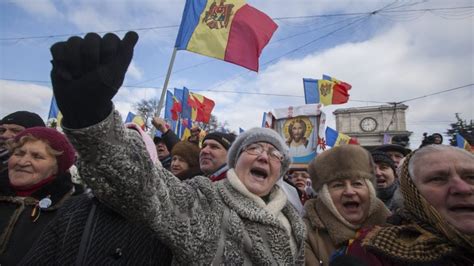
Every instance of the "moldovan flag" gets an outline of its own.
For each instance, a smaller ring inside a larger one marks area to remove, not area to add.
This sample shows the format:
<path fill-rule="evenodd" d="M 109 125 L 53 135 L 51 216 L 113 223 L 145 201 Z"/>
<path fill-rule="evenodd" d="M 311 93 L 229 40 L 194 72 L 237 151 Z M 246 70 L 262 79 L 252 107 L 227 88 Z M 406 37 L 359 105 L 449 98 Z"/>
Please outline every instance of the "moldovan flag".
<path fill-rule="evenodd" d="M 215 105 L 214 101 L 202 95 L 196 93 L 190 92 L 189 91 L 188 104 L 192 109 L 192 113 L 191 118 L 194 121 L 208 123 L 210 119 L 212 111 Z"/>
<path fill-rule="evenodd" d="M 468 151 L 474 152 L 474 151 L 469 143 L 458 133 L 456 136 L 457 147 L 464 149 Z"/>
<path fill-rule="evenodd" d="M 326 138 L 326 144 L 329 146 L 334 147 L 345 144 L 358 144 L 357 140 L 349 136 L 339 132 L 329 127 L 327 127 L 325 132 Z"/>
<path fill-rule="evenodd" d="M 57 105 L 57 103 L 54 96 L 53 96 L 51 101 L 50 108 L 48 116 L 48 126 L 52 126 L 54 121 L 56 123 L 55 125 L 56 129 L 59 129 L 61 124 L 62 116 L 62 115 Z"/>
<path fill-rule="evenodd" d="M 181 23 L 175 46 L 179 50 L 186 50 L 207 56 L 233 63 L 258 72 L 259 65 L 258 61 L 260 54 L 271 38 L 278 26 L 274 23 L 272 19 L 262 12 L 250 6 L 243 0 L 186 0 Z"/>
<path fill-rule="evenodd" d="M 304 78 L 303 81 L 305 96 L 305 103 L 307 104 L 320 103 L 326 106 L 333 104 L 342 104 L 347 102 L 349 98 L 348 90 L 347 86 L 340 85 L 333 81 L 329 80 L 321 80 Z"/>
<path fill-rule="evenodd" d="M 134 123 L 141 127 L 144 131 L 145 129 L 145 122 L 142 117 L 134 114 L 135 113 L 129 112 L 125 121 L 125 123 Z"/>
<path fill-rule="evenodd" d="M 349 84 L 345 82 L 339 80 L 333 77 L 323 74 L 323 80 L 329 80 L 337 84 L 336 86 L 341 86 L 343 90 L 347 91 L 346 92 L 352 88 L 353 87 Z"/>

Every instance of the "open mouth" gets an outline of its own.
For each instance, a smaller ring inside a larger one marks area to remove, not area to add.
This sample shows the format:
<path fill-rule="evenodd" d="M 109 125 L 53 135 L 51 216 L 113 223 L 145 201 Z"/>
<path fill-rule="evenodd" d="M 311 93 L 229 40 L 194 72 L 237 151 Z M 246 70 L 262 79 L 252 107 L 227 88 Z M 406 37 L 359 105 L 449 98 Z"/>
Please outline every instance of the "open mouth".
<path fill-rule="evenodd" d="M 380 178 L 376 179 L 376 183 L 378 187 L 381 187 L 386 185 L 386 181 L 387 180 L 383 179 Z"/>
<path fill-rule="evenodd" d="M 261 179 L 266 179 L 268 177 L 268 173 L 267 170 L 259 167 L 254 167 L 250 169 L 250 173 L 255 177 Z"/>
<path fill-rule="evenodd" d="M 355 201 L 347 201 L 342 204 L 344 208 L 346 208 L 348 210 L 358 210 L 358 209 L 360 205 L 360 203 Z"/>
<path fill-rule="evenodd" d="M 459 205 L 454 205 L 448 208 L 451 211 L 457 213 L 474 213 L 474 204 L 457 204 Z"/>

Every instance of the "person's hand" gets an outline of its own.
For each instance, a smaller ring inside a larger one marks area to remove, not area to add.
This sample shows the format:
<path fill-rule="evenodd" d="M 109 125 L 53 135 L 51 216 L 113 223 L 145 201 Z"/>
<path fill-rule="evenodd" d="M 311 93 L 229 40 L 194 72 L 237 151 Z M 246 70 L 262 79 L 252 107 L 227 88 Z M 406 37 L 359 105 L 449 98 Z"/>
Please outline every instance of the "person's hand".
<path fill-rule="evenodd" d="M 167 122 L 163 119 L 159 117 L 153 117 L 152 122 L 153 126 L 157 129 L 160 130 L 164 135 L 168 130 L 168 126 Z"/>
<path fill-rule="evenodd" d="M 110 113 L 112 109 L 112 99 L 122 84 L 128 67 L 133 56 L 133 49 L 138 40 L 138 35 L 134 32 L 128 32 L 121 41 L 115 34 L 109 33 L 101 37 L 95 33 L 88 33 L 83 39 L 77 36 L 71 37 L 65 42 L 58 42 L 51 47 L 52 63 L 51 78 L 55 97 L 59 108 L 63 115 L 63 123 L 66 127 L 79 128 L 95 124 L 105 119 Z"/>

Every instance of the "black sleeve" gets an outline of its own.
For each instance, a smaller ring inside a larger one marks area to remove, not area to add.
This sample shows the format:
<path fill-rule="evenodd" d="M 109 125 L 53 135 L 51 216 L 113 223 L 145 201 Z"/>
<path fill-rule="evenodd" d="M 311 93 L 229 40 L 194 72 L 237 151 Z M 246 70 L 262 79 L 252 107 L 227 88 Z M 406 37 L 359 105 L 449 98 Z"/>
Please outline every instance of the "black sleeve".
<path fill-rule="evenodd" d="M 162 139 L 164 142 L 169 152 L 171 152 L 172 148 L 180 141 L 179 137 L 171 130 L 169 130 L 164 134 L 162 135 Z"/>

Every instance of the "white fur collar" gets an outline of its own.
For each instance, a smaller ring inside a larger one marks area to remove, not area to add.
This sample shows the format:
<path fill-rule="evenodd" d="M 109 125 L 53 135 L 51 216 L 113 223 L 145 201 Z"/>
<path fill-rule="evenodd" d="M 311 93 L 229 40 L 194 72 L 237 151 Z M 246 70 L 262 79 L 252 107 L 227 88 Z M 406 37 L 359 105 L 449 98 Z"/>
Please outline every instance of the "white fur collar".
<path fill-rule="evenodd" d="M 235 172 L 233 168 L 228 170 L 227 174 L 227 178 L 232 186 L 234 188 L 242 194 L 255 202 L 260 206 L 274 215 L 278 215 L 281 211 L 285 205 L 287 201 L 287 197 L 280 187 L 275 184 L 275 186 L 278 188 L 272 191 L 270 195 L 270 200 L 268 204 L 267 204 L 258 196 L 249 191 L 241 181 Z"/>

